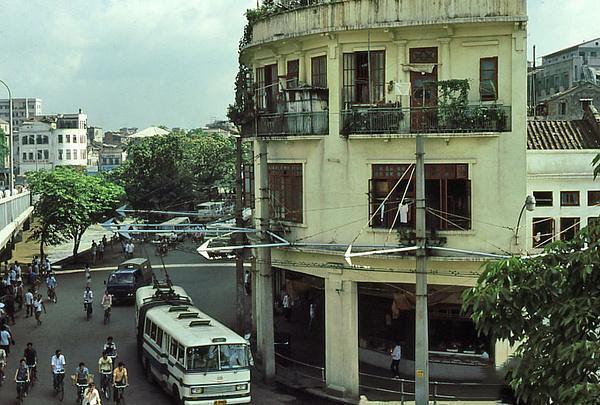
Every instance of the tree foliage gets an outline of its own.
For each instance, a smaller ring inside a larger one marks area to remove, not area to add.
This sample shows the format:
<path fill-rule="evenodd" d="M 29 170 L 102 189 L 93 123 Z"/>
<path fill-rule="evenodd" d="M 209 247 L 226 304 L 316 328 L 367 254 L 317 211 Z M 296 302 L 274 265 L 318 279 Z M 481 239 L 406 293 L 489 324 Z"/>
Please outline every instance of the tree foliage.
<path fill-rule="evenodd" d="M 488 263 L 475 288 L 466 291 L 464 295 L 465 310 L 472 311 L 472 317 L 479 332 L 517 345 L 515 365 L 508 372 L 507 378 L 511 386 L 523 401 L 529 404 L 600 404 L 600 248 L 599 244 L 600 226 L 596 224 L 583 229 L 572 241 L 559 241 L 546 248 L 544 255 L 527 259 L 515 258 Z"/>
<path fill-rule="evenodd" d="M 235 143 L 233 138 L 217 134 L 206 134 L 198 129 L 187 133 L 181 132 L 141 139 L 129 144 L 127 150 L 127 159 L 122 166 L 114 171 L 111 176 L 120 184 L 124 186 L 128 201 L 134 209 L 153 209 L 158 210 L 191 209 L 195 203 L 216 197 L 216 188 L 221 187 L 231 190 L 235 175 Z"/>
<path fill-rule="evenodd" d="M 34 215 L 36 219 L 33 226 L 32 238 L 40 242 L 40 255 L 44 256 L 44 246 L 54 245 L 69 240 L 73 240 L 73 256 L 77 255 L 82 236 L 86 229 L 93 224 L 100 222 L 111 215 L 114 210 L 120 203 L 124 190 L 119 186 L 106 180 L 102 177 L 88 176 L 84 173 L 67 167 L 59 167 L 51 171 L 40 171 L 28 173 L 27 178 L 32 192 L 36 199 L 34 207 Z"/>
<path fill-rule="evenodd" d="M 7 136 L 4 131 L 0 127 L 0 167 L 4 167 L 6 157 L 8 153 Z"/>

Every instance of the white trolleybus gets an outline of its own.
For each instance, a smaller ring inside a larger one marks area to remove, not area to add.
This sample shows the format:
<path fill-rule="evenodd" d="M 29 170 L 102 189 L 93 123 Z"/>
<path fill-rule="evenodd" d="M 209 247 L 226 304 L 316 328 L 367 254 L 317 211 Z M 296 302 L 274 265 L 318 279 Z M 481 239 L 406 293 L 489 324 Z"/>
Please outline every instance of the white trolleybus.
<path fill-rule="evenodd" d="M 218 405 L 248 403 L 251 401 L 250 390 L 250 370 L 251 354 L 247 341 L 194 306 L 192 301 L 183 288 L 166 284 L 155 283 L 154 286 L 141 287 L 137 290 L 135 307 L 138 345 L 138 353 L 148 378 L 159 382 L 167 392 L 171 393 L 177 404 L 188 405 Z"/>

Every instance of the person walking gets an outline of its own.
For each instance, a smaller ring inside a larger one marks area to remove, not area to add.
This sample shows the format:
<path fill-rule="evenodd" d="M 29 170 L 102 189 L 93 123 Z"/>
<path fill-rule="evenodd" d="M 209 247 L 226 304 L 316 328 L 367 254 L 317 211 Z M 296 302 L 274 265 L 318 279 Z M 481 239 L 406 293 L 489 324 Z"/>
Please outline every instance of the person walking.
<path fill-rule="evenodd" d="M 309 306 L 309 317 L 308 330 L 311 331 L 312 329 L 312 325 L 316 316 L 316 304 L 311 302 Z"/>
<path fill-rule="evenodd" d="M 33 305 L 34 297 L 32 289 L 30 288 L 25 295 L 25 299 L 26 315 L 25 317 L 27 318 L 34 315 L 34 309 Z"/>
<path fill-rule="evenodd" d="M 87 264 L 86 263 L 84 272 L 86 281 L 86 287 L 91 287 L 91 280 L 92 282 L 91 274 L 91 270 L 89 264 Z"/>
<path fill-rule="evenodd" d="M 286 320 L 286 321 L 290 322 L 291 320 L 291 299 L 288 293 L 286 292 L 285 291 L 282 300 L 283 313 Z"/>
<path fill-rule="evenodd" d="M 35 316 L 35 318 L 37 322 L 37 326 L 41 326 L 42 322 L 40 318 L 41 316 L 42 310 L 43 308 L 44 313 L 47 313 L 45 306 L 43 302 L 43 299 L 41 294 L 37 294 L 35 298 L 34 299 L 33 304 Z"/>
<path fill-rule="evenodd" d="M 17 285 L 15 289 L 15 300 L 18 306 L 17 311 L 21 311 L 24 301 L 24 288 L 22 280 L 17 280 Z"/>
<path fill-rule="evenodd" d="M 7 322 L 12 322 L 12 325 L 15 325 L 15 300 L 13 292 L 9 292 L 6 296 L 5 294 L 4 301 L 5 307 L 4 309 L 6 314 Z"/>
<path fill-rule="evenodd" d="M 390 368 L 395 378 L 399 379 L 400 378 L 399 371 L 399 366 L 401 358 L 401 344 L 397 341 L 394 347 L 391 352 L 391 359 L 392 359 L 391 363 Z"/>
<path fill-rule="evenodd" d="M 99 241 L 97 250 L 98 260 L 101 261 L 102 261 L 104 257 L 105 246 L 103 242 L 101 241 Z"/>
<path fill-rule="evenodd" d="M 12 336 L 7 326 L 7 325 L 4 324 L 0 329 L 0 349 L 2 349 L 6 352 L 7 356 L 10 352 L 10 345 L 13 340 Z"/>
<path fill-rule="evenodd" d="M 95 264 L 97 255 L 97 247 L 98 247 L 95 241 L 93 239 L 90 251 L 92 260 L 92 264 Z"/>
<path fill-rule="evenodd" d="M 244 286 L 246 294 L 246 295 L 250 295 L 251 293 L 251 277 L 250 272 L 247 268 L 244 272 Z"/>

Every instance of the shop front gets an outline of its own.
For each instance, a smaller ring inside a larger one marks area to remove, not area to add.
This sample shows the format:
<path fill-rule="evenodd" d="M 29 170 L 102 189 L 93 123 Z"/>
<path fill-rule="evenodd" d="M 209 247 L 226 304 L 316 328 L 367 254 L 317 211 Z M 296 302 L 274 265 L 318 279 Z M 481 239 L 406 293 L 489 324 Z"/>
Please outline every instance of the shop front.
<path fill-rule="evenodd" d="M 488 337 L 478 336 L 472 320 L 461 311 L 463 287 L 429 285 L 429 344 L 430 378 L 434 380 L 463 381 L 483 381 L 492 376 L 494 370 L 493 345 Z M 360 283 L 358 288 L 359 338 L 359 357 L 361 365 L 389 369 L 391 350 L 398 342 L 402 348 L 401 374 L 409 378 L 414 376 L 415 318 L 415 287 L 410 284 Z"/>

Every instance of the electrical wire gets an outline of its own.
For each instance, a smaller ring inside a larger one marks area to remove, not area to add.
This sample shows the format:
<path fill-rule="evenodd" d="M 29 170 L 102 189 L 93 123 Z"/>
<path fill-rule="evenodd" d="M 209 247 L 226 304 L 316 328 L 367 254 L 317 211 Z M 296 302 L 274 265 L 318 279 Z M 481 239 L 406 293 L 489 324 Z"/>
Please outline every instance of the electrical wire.
<path fill-rule="evenodd" d="M 484 221 L 479 220 L 475 220 L 471 218 L 464 216 L 445 211 L 440 210 L 429 207 L 427 207 L 428 209 L 438 213 L 442 215 L 446 215 L 454 217 L 459 219 L 463 219 L 468 220 L 472 222 L 484 224 L 490 226 L 508 230 L 513 231 L 514 231 L 514 228 L 507 226 L 499 225 Z"/>
<path fill-rule="evenodd" d="M 454 226 L 464 231 L 468 231 L 469 230 L 465 228 L 434 212 L 427 208 L 425 209 L 431 214 L 445 221 L 453 226 Z M 511 255 L 511 253 L 497 245 L 485 239 L 476 236 L 474 237 L 492 246 L 506 254 Z"/>
<path fill-rule="evenodd" d="M 384 242 L 384 246 L 388 241 L 390 236 L 395 226 L 397 220 L 400 214 L 400 206 L 403 205 L 405 199 L 412 180 L 415 169 L 414 167 L 411 172 L 410 177 L 408 181 L 402 197 L 400 201 L 399 206 L 396 212 L 394 219 Z"/>

